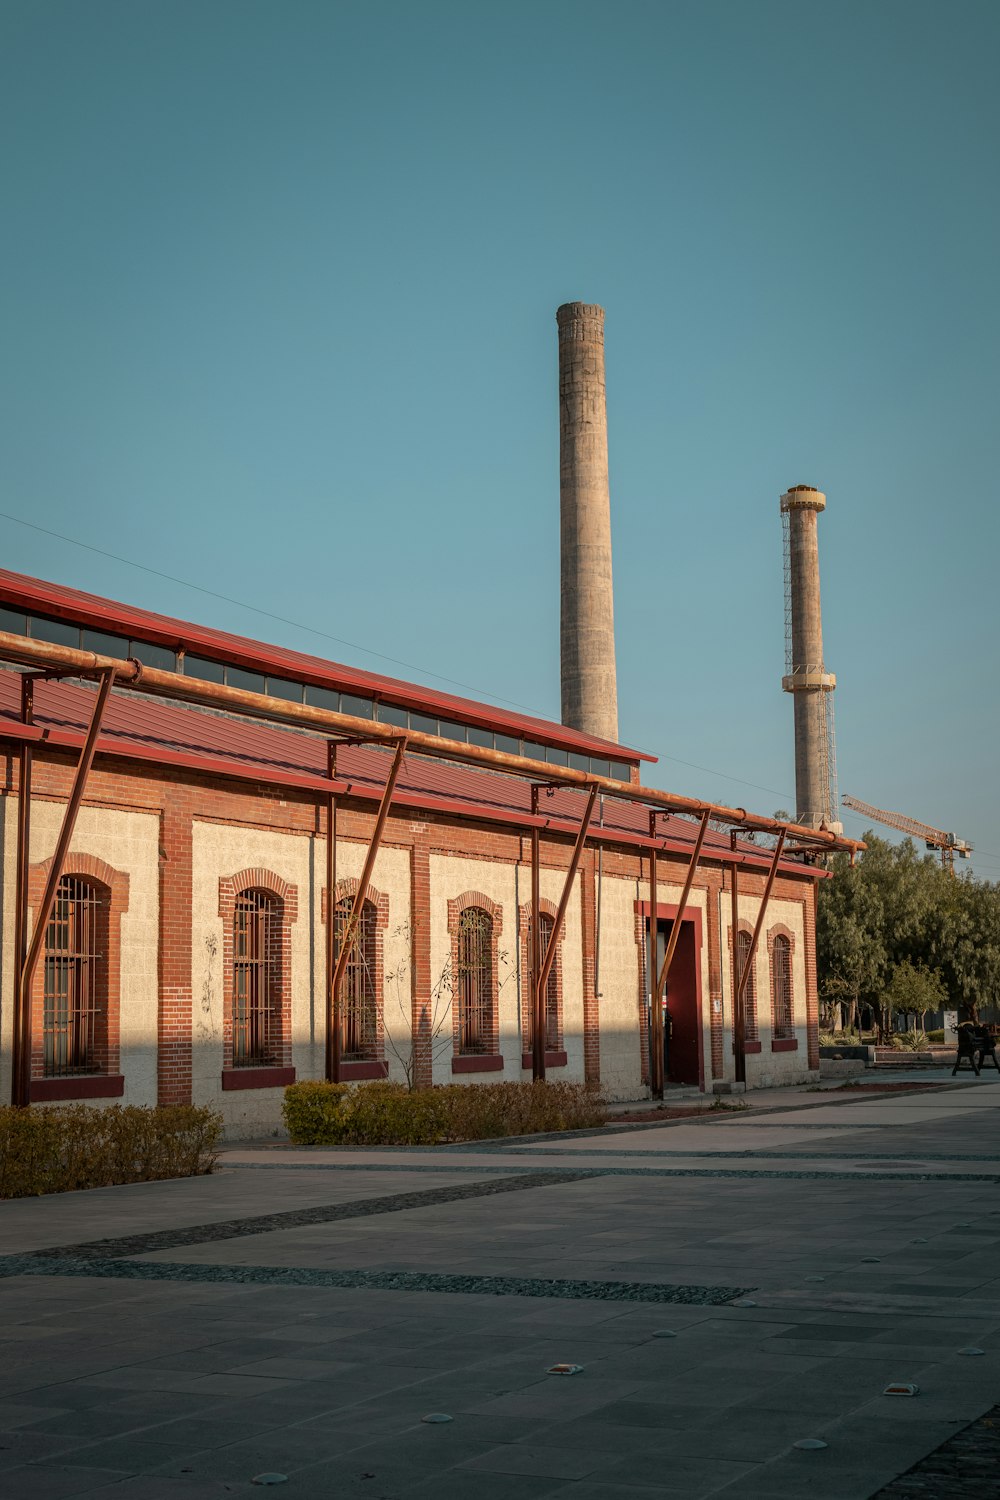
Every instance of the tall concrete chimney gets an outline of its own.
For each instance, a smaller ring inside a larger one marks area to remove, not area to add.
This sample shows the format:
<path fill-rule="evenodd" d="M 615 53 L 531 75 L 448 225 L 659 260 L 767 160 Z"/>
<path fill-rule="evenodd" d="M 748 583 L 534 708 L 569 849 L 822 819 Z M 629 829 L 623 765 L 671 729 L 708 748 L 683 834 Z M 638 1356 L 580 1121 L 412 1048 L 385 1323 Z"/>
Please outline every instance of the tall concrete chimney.
<path fill-rule="evenodd" d="M 793 695 L 794 716 L 796 795 L 796 820 L 804 825 L 842 832 L 838 806 L 832 696 L 837 678 L 826 671 L 823 654 L 817 531 L 817 516 L 826 508 L 826 495 L 810 486 L 800 485 L 791 488 L 779 498 L 785 534 L 786 643 L 786 672 L 781 687 Z"/>
<path fill-rule="evenodd" d="M 604 353 L 604 309 L 575 301 L 557 309 L 559 352 L 561 566 L 561 706 L 562 724 L 613 742 L 618 738 Z"/>

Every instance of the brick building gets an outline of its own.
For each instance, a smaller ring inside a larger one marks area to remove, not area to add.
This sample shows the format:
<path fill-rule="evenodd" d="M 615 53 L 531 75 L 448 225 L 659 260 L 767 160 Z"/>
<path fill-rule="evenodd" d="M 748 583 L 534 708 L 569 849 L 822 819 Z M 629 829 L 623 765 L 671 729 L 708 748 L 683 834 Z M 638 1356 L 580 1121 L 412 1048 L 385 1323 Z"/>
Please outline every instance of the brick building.
<path fill-rule="evenodd" d="M 553 724 L 160 616 L 12 573 L 0 572 L 0 826 L 3 860 L 0 996 L 0 1098 L 16 1097 L 16 1016 L 29 1017 L 20 1055 L 29 1099 L 212 1104 L 222 1110 L 231 1137 L 277 1129 L 283 1085 L 295 1078 L 410 1079 L 418 1084 L 532 1078 L 534 1014 L 544 1017 L 545 1076 L 598 1082 L 620 1100 L 649 1093 L 651 854 L 655 855 L 655 932 L 658 959 L 679 922 L 667 982 L 666 1081 L 712 1089 L 744 1075 L 748 1087 L 807 1080 L 818 1070 L 814 868 L 801 841 L 788 857 L 710 823 L 627 799 L 648 755 Z M 26 669 L 58 665 L 58 651 L 142 664 L 148 677 L 175 673 L 179 698 L 218 686 L 220 706 L 110 691 L 69 845 L 56 875 L 51 868 L 98 692 L 78 675 L 34 679 L 30 713 L 22 707 Z M 494 755 L 497 765 L 471 765 L 406 746 L 365 890 L 358 894 L 394 747 L 358 741 L 357 721 Z M 284 704 L 311 706 L 356 727 L 331 761 L 327 736 L 304 724 L 264 722 Z M 545 762 L 554 780 L 575 770 L 602 790 L 583 840 L 580 828 L 587 790 L 526 779 L 524 765 Z M 545 985 L 532 986 L 532 831 L 537 835 L 539 954 L 558 936 Z M 50 874 L 55 897 L 22 1011 L 18 979 Z M 337 990 L 336 1025 L 327 1030 L 330 967 L 345 930 L 354 932 Z M 19 792 L 25 746 L 30 747 L 30 825 L 19 865 Z M 261 719 L 225 713 L 225 692 L 263 706 Z M 751 958 L 743 981 L 734 981 L 732 881 L 737 874 L 737 960 Z M 23 872 L 25 916 L 18 915 L 19 870 Z M 332 809 L 335 858 L 327 857 Z M 577 841 L 582 852 L 567 884 Z"/>

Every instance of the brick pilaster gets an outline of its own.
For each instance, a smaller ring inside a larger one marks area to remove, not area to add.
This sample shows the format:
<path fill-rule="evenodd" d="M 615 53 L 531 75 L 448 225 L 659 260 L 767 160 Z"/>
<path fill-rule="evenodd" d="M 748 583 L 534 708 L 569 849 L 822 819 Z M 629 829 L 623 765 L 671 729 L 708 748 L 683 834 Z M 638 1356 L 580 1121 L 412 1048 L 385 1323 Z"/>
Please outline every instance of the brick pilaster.
<path fill-rule="evenodd" d="M 158 1014 L 158 1103 L 162 1105 L 190 1104 L 192 1096 L 192 963 L 191 930 L 193 893 L 192 886 L 192 816 L 187 792 L 177 786 L 169 788 L 161 815 L 159 872 L 160 912 L 158 967 L 159 991 Z"/>

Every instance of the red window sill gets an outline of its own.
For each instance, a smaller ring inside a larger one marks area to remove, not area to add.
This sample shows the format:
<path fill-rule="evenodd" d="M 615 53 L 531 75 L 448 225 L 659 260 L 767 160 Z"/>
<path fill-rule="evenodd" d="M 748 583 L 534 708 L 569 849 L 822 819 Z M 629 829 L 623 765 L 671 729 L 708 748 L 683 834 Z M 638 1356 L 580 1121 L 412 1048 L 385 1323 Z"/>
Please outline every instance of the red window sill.
<path fill-rule="evenodd" d="M 567 1066 L 568 1059 L 566 1051 L 545 1051 L 545 1065 L 547 1069 Z M 529 1052 L 522 1052 L 522 1069 L 533 1069 L 533 1054 Z"/>
<path fill-rule="evenodd" d="M 226 1069 L 222 1070 L 222 1090 L 227 1091 L 283 1087 L 295 1082 L 296 1072 L 294 1067 L 250 1067 Z"/>
<path fill-rule="evenodd" d="M 388 1065 L 387 1061 L 369 1060 L 357 1060 L 353 1061 L 341 1061 L 339 1068 L 340 1082 L 374 1080 L 385 1080 L 388 1076 Z"/>
<path fill-rule="evenodd" d="M 762 1045 L 760 1039 L 747 1039 L 744 1043 L 744 1054 L 759 1054 L 762 1050 Z"/>
<path fill-rule="evenodd" d="M 499 1055 L 466 1055 L 452 1057 L 451 1068 L 453 1074 L 472 1073 L 502 1071 L 504 1066 L 504 1058 Z"/>
<path fill-rule="evenodd" d="M 771 1052 L 793 1052 L 798 1050 L 798 1038 L 773 1038 L 771 1042 Z"/>
<path fill-rule="evenodd" d="M 122 1097 L 124 1093 L 124 1079 L 122 1075 L 87 1075 L 33 1079 L 30 1084 L 30 1102 L 58 1102 L 96 1098 L 107 1098 Z"/>

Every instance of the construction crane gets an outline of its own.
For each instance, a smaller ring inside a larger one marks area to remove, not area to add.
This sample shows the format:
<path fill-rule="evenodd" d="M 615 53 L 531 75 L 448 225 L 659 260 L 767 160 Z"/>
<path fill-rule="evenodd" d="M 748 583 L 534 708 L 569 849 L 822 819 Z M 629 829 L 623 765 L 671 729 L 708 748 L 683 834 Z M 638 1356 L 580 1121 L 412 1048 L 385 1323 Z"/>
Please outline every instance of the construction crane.
<path fill-rule="evenodd" d="M 957 838 L 954 834 L 937 829 L 899 813 L 882 810 L 845 794 L 841 799 L 843 805 L 886 826 L 908 833 L 924 840 L 927 850 L 940 850 L 942 864 L 954 874 L 954 861 L 956 853 L 962 859 L 968 858 L 973 850 L 973 845 Z"/>

